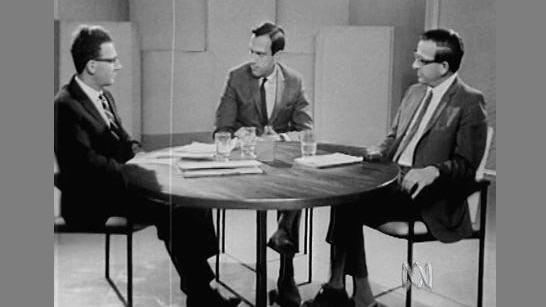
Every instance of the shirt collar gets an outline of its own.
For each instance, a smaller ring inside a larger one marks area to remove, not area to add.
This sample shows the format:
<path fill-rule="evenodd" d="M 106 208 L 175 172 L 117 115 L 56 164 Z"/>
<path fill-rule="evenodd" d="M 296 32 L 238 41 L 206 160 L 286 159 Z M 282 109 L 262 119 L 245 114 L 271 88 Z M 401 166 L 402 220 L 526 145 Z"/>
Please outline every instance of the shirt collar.
<path fill-rule="evenodd" d="M 89 98 L 89 99 L 95 103 L 95 102 L 99 100 L 99 97 L 102 93 L 102 91 L 98 91 L 94 89 L 88 85 L 84 82 L 76 75 L 75 79 L 78 84 L 84 92 Z"/>
<path fill-rule="evenodd" d="M 431 88 L 428 88 L 432 90 L 433 97 L 441 98 L 452 84 L 454 80 L 458 75 L 459 74 L 455 73 L 449 77 L 441 83 L 435 87 Z"/>

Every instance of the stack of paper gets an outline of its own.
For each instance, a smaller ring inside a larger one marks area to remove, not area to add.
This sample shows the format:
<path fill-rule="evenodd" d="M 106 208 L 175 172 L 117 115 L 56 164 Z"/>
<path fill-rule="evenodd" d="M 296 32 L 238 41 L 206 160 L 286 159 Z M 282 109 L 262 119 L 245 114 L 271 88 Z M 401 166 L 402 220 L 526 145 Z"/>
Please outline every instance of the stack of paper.
<path fill-rule="evenodd" d="M 180 171 L 184 177 L 195 177 L 218 176 L 229 175 L 252 174 L 260 174 L 264 171 L 260 168 L 261 162 L 254 160 L 245 160 L 223 161 L 194 161 L 180 160 L 177 165 Z"/>
<path fill-rule="evenodd" d="M 215 144 L 195 142 L 190 143 L 192 144 L 171 148 L 172 153 L 183 159 L 206 160 L 210 160 L 214 159 L 215 153 Z"/>
<path fill-rule="evenodd" d="M 361 157 L 353 156 L 341 153 L 332 153 L 334 154 L 320 155 L 297 158 L 294 161 L 298 164 L 309 167 L 318 168 L 323 168 L 343 165 L 357 163 L 361 162 L 364 159 Z"/>

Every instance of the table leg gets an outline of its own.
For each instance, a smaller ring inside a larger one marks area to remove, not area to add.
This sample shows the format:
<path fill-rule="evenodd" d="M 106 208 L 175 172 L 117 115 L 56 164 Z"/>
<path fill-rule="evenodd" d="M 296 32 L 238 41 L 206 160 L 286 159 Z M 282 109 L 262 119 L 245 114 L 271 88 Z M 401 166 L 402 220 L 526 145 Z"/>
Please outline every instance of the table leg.
<path fill-rule="evenodd" d="M 256 307 L 266 307 L 267 303 L 267 269 L 266 256 L 267 222 L 267 211 L 257 211 L 257 247 L 256 278 Z"/>

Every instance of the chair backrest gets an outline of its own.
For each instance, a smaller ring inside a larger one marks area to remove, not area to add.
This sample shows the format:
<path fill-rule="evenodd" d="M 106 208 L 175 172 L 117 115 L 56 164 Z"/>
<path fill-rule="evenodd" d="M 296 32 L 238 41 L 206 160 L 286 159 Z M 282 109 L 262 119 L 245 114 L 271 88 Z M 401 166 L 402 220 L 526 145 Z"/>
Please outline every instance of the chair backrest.
<path fill-rule="evenodd" d="M 486 144 L 483 157 L 476 172 L 475 179 L 476 181 L 480 181 L 484 179 L 485 173 L 485 166 L 488 159 L 491 144 L 494 133 L 493 127 L 488 127 L 487 132 Z M 469 208 L 470 216 L 472 224 L 475 224 L 479 222 L 480 206 L 480 192 L 476 192 L 469 196 L 467 200 Z"/>

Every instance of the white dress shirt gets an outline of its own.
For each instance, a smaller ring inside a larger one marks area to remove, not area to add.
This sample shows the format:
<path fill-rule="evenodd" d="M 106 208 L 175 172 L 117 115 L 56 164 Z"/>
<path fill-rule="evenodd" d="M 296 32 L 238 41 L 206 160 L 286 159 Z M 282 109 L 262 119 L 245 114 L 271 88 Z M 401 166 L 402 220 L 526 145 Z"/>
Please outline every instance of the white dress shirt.
<path fill-rule="evenodd" d="M 455 73 L 440 84 L 433 88 L 429 88 L 427 91 L 432 91 L 432 99 L 422 119 L 421 123 L 415 123 L 417 115 L 413 117 L 412 121 L 408 127 L 408 132 L 414 124 L 418 124 L 419 126 L 417 131 L 396 162 L 403 166 L 411 167 L 413 164 L 414 152 L 419 140 L 420 140 L 431 118 L 445 93 L 451 85 L 457 76 L 457 73 Z M 422 101 L 419 108 L 414 114 L 419 114 L 423 105 Z M 426 99 L 427 95 L 422 99 Z"/>

